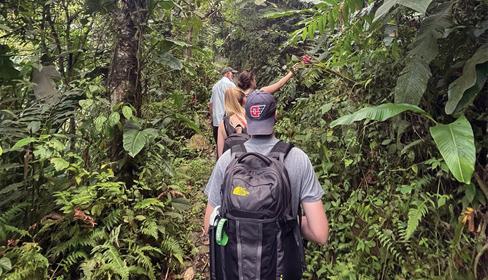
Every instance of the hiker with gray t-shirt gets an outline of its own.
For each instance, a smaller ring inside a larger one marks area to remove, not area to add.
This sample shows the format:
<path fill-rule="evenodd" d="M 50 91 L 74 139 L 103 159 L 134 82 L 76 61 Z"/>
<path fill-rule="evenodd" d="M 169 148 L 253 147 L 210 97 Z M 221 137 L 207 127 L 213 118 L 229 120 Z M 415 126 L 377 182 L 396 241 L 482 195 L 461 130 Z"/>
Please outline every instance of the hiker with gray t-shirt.
<path fill-rule="evenodd" d="M 213 220 L 215 209 L 227 209 L 226 205 L 244 205 L 242 203 L 259 204 L 259 202 L 249 200 L 245 202 L 246 197 L 256 199 L 274 199 L 275 193 L 271 198 L 265 196 L 269 190 L 263 182 L 270 178 L 258 179 L 260 170 L 251 171 L 244 177 L 234 177 L 241 182 L 230 189 L 232 193 L 228 194 L 224 188 L 229 182 L 229 173 L 234 171 L 227 168 L 233 168 L 240 162 L 241 158 L 249 154 L 248 159 L 257 154 L 266 156 L 275 155 L 277 143 L 284 143 L 275 138 L 273 130 L 276 112 L 276 101 L 273 95 L 260 91 L 254 91 L 249 95 L 245 106 L 247 125 L 247 132 L 251 137 L 240 149 L 245 151 L 239 155 L 232 152 L 239 149 L 227 150 L 218 160 L 205 189 L 208 200 L 205 216 L 204 227 L 207 233 L 210 222 L 214 231 L 218 228 Z M 286 170 L 287 179 L 291 194 L 290 205 L 282 206 L 287 209 L 291 209 L 292 217 L 303 214 L 300 218 L 301 235 L 307 239 L 323 245 L 327 242 L 329 229 L 328 222 L 321 199 L 324 193 L 316 176 L 312 165 L 307 155 L 300 148 L 294 147 L 287 150 L 285 156 L 280 159 Z M 248 237 L 241 236 L 237 237 L 238 247 L 243 250 L 240 254 L 251 254 L 247 260 L 257 259 L 252 254 L 258 254 L 241 242 L 254 243 Z M 256 276 L 263 271 L 256 272 L 250 277 L 241 277 L 244 269 L 239 265 L 239 278 L 246 279 L 260 279 L 264 276 Z M 249 223 L 249 219 L 241 218 L 241 222 Z M 225 232 L 225 224 L 217 229 Z M 249 178 L 252 182 L 245 182 L 243 178 Z M 265 265 L 263 262 L 260 267 L 265 270 Z M 220 197 L 223 192 L 227 197 Z M 261 228 L 257 222 L 256 229 Z M 257 249 L 260 255 L 262 249 Z M 270 262 L 268 265 L 277 265 Z M 228 228 L 232 234 L 233 229 Z M 223 200 L 227 201 L 222 206 Z M 265 235 L 259 235 L 258 239 Z M 217 239 L 217 243 L 223 241 Z M 259 239 L 256 243 L 261 244 Z M 248 230 L 246 234 L 251 234 Z"/>

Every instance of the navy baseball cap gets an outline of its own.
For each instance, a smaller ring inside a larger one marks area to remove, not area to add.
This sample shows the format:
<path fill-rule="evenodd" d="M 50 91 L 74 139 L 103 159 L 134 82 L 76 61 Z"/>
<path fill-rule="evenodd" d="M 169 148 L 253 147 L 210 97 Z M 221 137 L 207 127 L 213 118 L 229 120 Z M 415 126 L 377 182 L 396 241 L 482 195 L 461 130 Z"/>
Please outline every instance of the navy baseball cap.
<path fill-rule="evenodd" d="M 247 125 L 247 133 L 250 135 L 271 135 L 273 132 L 273 127 L 276 120 L 275 116 L 276 108 L 276 101 L 275 97 L 271 94 L 258 90 L 257 90 L 248 95 L 247 100 L 245 106 Z"/>

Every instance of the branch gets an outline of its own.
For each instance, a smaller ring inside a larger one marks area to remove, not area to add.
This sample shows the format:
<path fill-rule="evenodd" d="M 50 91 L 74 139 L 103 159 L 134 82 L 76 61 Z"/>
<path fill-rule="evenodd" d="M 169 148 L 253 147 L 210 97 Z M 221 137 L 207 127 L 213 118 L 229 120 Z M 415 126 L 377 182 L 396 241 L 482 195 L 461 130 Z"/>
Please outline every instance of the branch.
<path fill-rule="evenodd" d="M 478 272 L 477 268 L 480 260 L 484 253 L 487 252 L 488 252 L 488 243 L 486 243 L 482 248 L 478 254 L 476 255 L 474 263 L 474 268 L 473 266 L 474 271 L 475 279 L 479 279 L 477 271 Z"/>
<path fill-rule="evenodd" d="M 62 54 L 62 47 L 57 30 L 56 30 L 54 21 L 53 21 L 51 13 L 51 7 L 52 6 L 48 5 L 46 12 L 47 19 L 49 23 L 52 35 L 53 35 L 58 53 L 59 67 L 60 71 L 64 78 L 66 78 L 65 72 L 64 69 L 64 57 Z"/>
<path fill-rule="evenodd" d="M 28 26 L 26 25 L 22 26 L 21 26 L 8 33 L 1 36 L 0 35 L 0 39 L 6 38 L 17 33 L 21 30 L 26 28 Z"/>
<path fill-rule="evenodd" d="M 488 185 L 486 184 L 478 173 L 479 172 L 475 172 L 474 175 L 475 178 L 480 188 L 484 194 L 487 199 L 488 199 Z"/>
<path fill-rule="evenodd" d="M 353 84 L 357 84 L 357 82 L 351 79 L 336 71 L 326 68 L 321 68 L 326 72 L 330 74 L 334 75 L 348 82 Z"/>

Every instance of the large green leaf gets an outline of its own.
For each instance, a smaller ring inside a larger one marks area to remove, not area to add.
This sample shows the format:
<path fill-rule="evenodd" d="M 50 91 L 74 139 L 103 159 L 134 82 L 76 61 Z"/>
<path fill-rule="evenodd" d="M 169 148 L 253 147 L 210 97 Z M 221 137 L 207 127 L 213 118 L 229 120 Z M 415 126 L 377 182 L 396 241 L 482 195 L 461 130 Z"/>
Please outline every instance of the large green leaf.
<path fill-rule="evenodd" d="M 60 171 L 64 170 L 69 167 L 69 162 L 61 158 L 53 158 L 49 161 L 54 165 L 56 171 Z"/>
<path fill-rule="evenodd" d="M 20 140 L 12 147 L 12 150 L 16 150 L 21 148 L 32 143 L 37 141 L 37 139 L 32 137 L 28 137 Z"/>
<path fill-rule="evenodd" d="M 96 131 L 101 132 L 103 128 L 106 121 L 107 121 L 107 117 L 103 116 L 98 116 L 94 121 Z"/>
<path fill-rule="evenodd" d="M 12 269 L 12 265 L 10 259 L 5 257 L 1 257 L 3 258 L 0 258 L 0 271 L 4 271 L 7 272 L 11 270 Z M 1 272 L 0 274 L 1 276 Z"/>
<path fill-rule="evenodd" d="M 432 75 L 429 65 L 439 54 L 437 40 L 443 37 L 446 31 L 452 24 L 450 9 L 450 5 L 442 5 L 439 11 L 428 17 L 421 23 L 420 30 L 415 39 L 409 52 L 406 64 L 399 77 L 394 91 L 395 99 L 395 103 L 407 103 L 417 105 L 420 103 L 421 99 L 427 88 L 428 82 Z"/>
<path fill-rule="evenodd" d="M 421 114 L 430 117 L 425 111 L 418 107 L 414 105 L 408 104 L 399 104 L 388 103 L 377 106 L 364 108 L 354 113 L 340 117 L 340 118 L 331 122 L 330 126 L 333 127 L 340 125 L 348 125 L 354 122 L 364 120 L 366 119 L 371 120 L 380 121 L 384 121 L 401 113 L 407 111 L 409 111 Z"/>
<path fill-rule="evenodd" d="M 432 75 L 428 63 L 430 63 L 431 59 L 427 61 L 419 59 L 412 59 L 405 67 L 402 71 L 398 79 L 394 90 L 395 98 L 395 103 L 405 103 L 417 105 L 419 104 L 422 97 L 427 88 L 428 82 Z M 437 50 L 436 53 L 437 56 Z"/>
<path fill-rule="evenodd" d="M 445 107 L 445 112 L 448 114 L 452 114 L 456 111 L 458 112 L 462 109 L 466 108 L 483 87 L 485 83 L 488 72 L 488 43 L 481 46 L 474 54 L 471 58 L 467 60 L 463 68 L 463 75 L 449 85 L 448 96 L 448 100 Z M 469 96 L 461 102 L 465 93 Z"/>
<path fill-rule="evenodd" d="M 431 4 L 432 0 L 385 0 L 383 3 L 377 10 L 373 21 L 375 21 L 387 14 L 395 5 L 399 4 L 414 10 L 420 13 L 425 14 L 426 11 L 429 5 Z"/>
<path fill-rule="evenodd" d="M 180 70 L 184 67 L 183 66 L 180 60 L 178 59 L 170 53 L 165 53 L 161 55 L 160 55 L 158 59 L 157 58 L 158 63 L 168 66 L 170 69 L 175 70 Z"/>
<path fill-rule="evenodd" d="M 430 132 L 435 142 L 437 147 L 453 176 L 460 182 L 468 184 L 471 180 L 474 169 L 475 159 L 475 148 L 473 132 L 472 128 L 468 120 L 463 115 L 454 122 L 446 125 L 444 124 L 439 124 L 430 128 Z"/>
<path fill-rule="evenodd" d="M 143 130 L 133 129 L 129 129 L 124 132 L 123 139 L 123 148 L 128 152 L 131 157 L 135 157 L 144 147 L 149 142 L 151 138 L 157 136 L 157 131 L 154 129 L 147 129 Z"/>
<path fill-rule="evenodd" d="M 111 127 L 115 126 L 116 125 L 120 122 L 120 114 L 117 112 L 112 112 L 108 119 L 108 122 Z"/>

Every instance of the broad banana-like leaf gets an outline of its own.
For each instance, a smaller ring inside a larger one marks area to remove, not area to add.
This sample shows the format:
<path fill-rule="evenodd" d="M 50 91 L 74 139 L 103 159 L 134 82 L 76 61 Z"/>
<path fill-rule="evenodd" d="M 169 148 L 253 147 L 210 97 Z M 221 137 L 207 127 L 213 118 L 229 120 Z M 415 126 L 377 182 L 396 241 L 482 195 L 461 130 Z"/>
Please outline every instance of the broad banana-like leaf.
<path fill-rule="evenodd" d="M 420 103 L 421 99 L 427 88 L 428 82 L 432 74 L 429 66 L 438 54 L 438 47 L 437 40 L 443 37 L 445 32 L 452 24 L 450 9 L 451 5 L 442 5 L 439 11 L 430 16 L 423 21 L 419 32 L 416 37 L 412 48 L 409 52 L 407 62 L 398 79 L 394 91 L 395 99 L 395 103 L 407 103 L 417 105 Z"/>
<path fill-rule="evenodd" d="M 436 145 L 453 176 L 460 182 L 469 184 L 474 170 L 475 160 L 475 148 L 473 130 L 468 120 L 463 115 L 454 122 L 446 125 L 444 124 L 438 124 L 430 128 L 430 132 Z"/>
<path fill-rule="evenodd" d="M 407 111 L 409 111 L 421 114 L 430 117 L 425 111 L 418 107 L 414 105 L 408 104 L 399 104 L 388 103 L 377 106 L 364 108 L 354 113 L 340 117 L 340 118 L 331 122 L 330 126 L 333 127 L 340 125 L 348 125 L 353 123 L 357 121 L 366 120 L 364 119 L 379 121 L 384 121 L 401 113 Z"/>
<path fill-rule="evenodd" d="M 481 46 L 474 54 L 471 58 L 467 60 L 463 68 L 463 75 L 449 85 L 448 96 L 448 100 L 445 107 L 445 112 L 448 114 L 452 114 L 456 111 L 466 108 L 483 87 L 486 81 L 488 73 L 488 43 Z M 461 102 L 465 93 L 469 95 L 466 99 Z M 463 108 L 456 109 L 461 106 Z"/>
<path fill-rule="evenodd" d="M 477 79 L 475 85 L 465 91 L 461 99 L 458 103 L 455 110 L 452 114 L 457 117 L 461 114 L 471 105 L 483 88 L 488 80 L 488 63 L 476 66 Z"/>
<path fill-rule="evenodd" d="M 429 5 L 431 4 L 432 0 L 386 0 L 382 3 L 384 4 L 378 8 L 375 14 L 375 16 L 373 21 L 377 21 L 380 18 L 387 14 L 395 5 L 399 4 L 414 10 L 424 15 Z"/>
<path fill-rule="evenodd" d="M 153 137 L 157 136 L 157 131 L 154 129 L 147 129 L 143 130 L 133 129 L 129 129 L 124 132 L 123 137 L 123 147 L 128 153 L 131 157 L 135 157 L 144 147 L 149 141 Z"/>
<path fill-rule="evenodd" d="M 398 78 L 397 83 L 394 90 L 395 98 L 395 103 L 405 103 L 417 105 L 420 103 L 421 99 L 427 88 L 428 82 L 432 74 L 429 65 L 431 61 L 430 59 L 427 61 L 419 59 L 412 59 L 405 67 Z M 435 52 L 435 56 L 437 56 L 437 49 Z"/>

